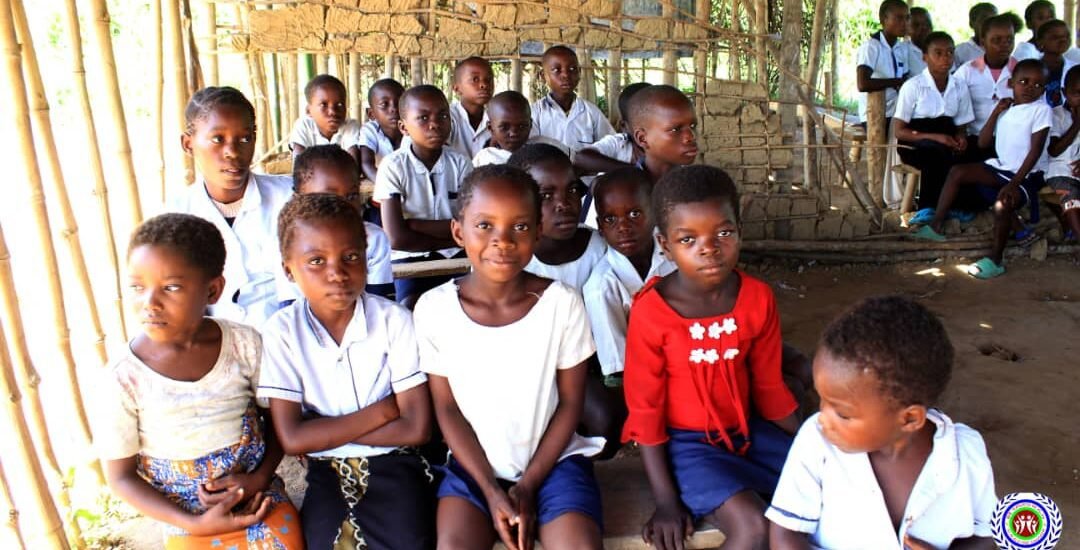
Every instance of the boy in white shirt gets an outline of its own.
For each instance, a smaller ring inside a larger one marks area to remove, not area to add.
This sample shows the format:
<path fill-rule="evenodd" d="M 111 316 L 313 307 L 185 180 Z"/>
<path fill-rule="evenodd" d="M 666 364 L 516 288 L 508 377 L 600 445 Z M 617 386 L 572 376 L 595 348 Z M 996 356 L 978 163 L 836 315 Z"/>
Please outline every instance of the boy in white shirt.
<path fill-rule="evenodd" d="M 594 143 L 579 150 L 573 159 L 575 168 L 582 174 L 595 174 L 627 167 L 634 167 L 643 156 L 643 151 L 635 143 L 632 136 L 632 126 L 629 119 L 631 98 L 638 92 L 651 85 L 645 82 L 637 82 L 624 87 L 618 99 L 618 105 L 620 117 L 619 126 L 619 132 L 604 137 Z"/>
<path fill-rule="evenodd" d="M 985 53 L 981 40 L 981 33 L 982 25 L 985 20 L 998 14 L 997 8 L 993 3 L 984 2 L 973 5 L 969 11 L 969 25 L 972 30 L 972 38 L 956 46 L 956 52 L 953 69 L 954 71 L 971 60 L 982 57 Z"/>
<path fill-rule="evenodd" d="M 1054 108 L 1048 151 L 1050 157 L 1047 172 L 1047 184 L 1060 196 L 1063 220 L 1075 239 L 1080 237 L 1080 181 L 1074 168 L 1074 164 L 1080 157 L 1080 112 L 1080 66 L 1073 66 L 1065 76 L 1065 83 L 1063 88 L 1064 104 Z"/>
<path fill-rule="evenodd" d="M 908 66 L 909 74 L 913 76 L 920 74 L 927 67 L 923 59 L 926 46 L 926 39 L 933 30 L 933 23 L 929 12 L 924 7 L 915 7 L 910 9 L 910 13 L 908 25 L 909 55 Z"/>
<path fill-rule="evenodd" d="M 545 143 L 557 147 L 569 156 L 569 149 L 564 145 L 542 136 L 530 136 L 532 127 L 531 110 L 527 99 L 519 92 L 508 90 L 495 95 L 488 104 L 486 118 L 490 135 L 489 145 L 477 152 L 472 161 L 474 167 L 495 164 L 505 164 L 512 154 L 527 143 Z"/>
<path fill-rule="evenodd" d="M 992 548 L 990 521 L 997 501 L 992 470 L 981 435 L 964 424 L 956 424 L 932 406 L 938 401 L 950 378 L 954 351 L 942 324 L 932 312 L 906 297 L 890 296 L 865 299 L 827 326 L 814 359 L 813 380 L 821 401 L 821 410 L 805 422 L 794 439 L 766 516 L 771 521 L 770 540 L 772 548 L 837 550 L 855 548 L 906 550 Z"/>
<path fill-rule="evenodd" d="M 304 151 L 304 149 L 315 145 L 334 144 L 349 152 L 358 163 L 359 161 L 358 147 L 360 132 L 360 125 L 357 121 L 347 117 L 347 91 L 345 85 L 338 79 L 326 73 L 315 77 L 306 85 L 304 90 L 307 101 L 306 114 L 296 121 L 290 137 L 290 145 L 294 157 Z"/>
<path fill-rule="evenodd" d="M 465 156 L 471 160 L 477 153 L 487 145 L 490 135 L 488 115 L 484 108 L 492 98 L 494 86 L 494 77 L 492 68 L 488 60 L 478 57 L 470 57 L 458 63 L 455 67 L 453 75 L 453 92 L 459 98 L 450 105 L 452 124 L 451 133 L 446 146 Z"/>
<path fill-rule="evenodd" d="M 1037 38 L 1039 29 L 1045 22 L 1056 19 L 1056 10 L 1054 4 L 1047 0 L 1033 0 L 1024 10 L 1024 22 L 1032 34 L 1030 39 L 1017 45 L 1012 56 L 1018 60 L 1031 59 L 1039 59 L 1041 54 Z"/>
<path fill-rule="evenodd" d="M 557 45 L 547 49 L 542 56 L 542 73 L 550 93 L 533 104 L 532 115 L 534 133 L 567 145 L 573 153 L 615 132 L 610 123 L 596 105 L 576 95 L 576 89 L 580 80 L 580 68 L 578 59 L 574 51 L 565 46 Z"/>
<path fill-rule="evenodd" d="M 367 121 L 361 128 L 358 144 L 361 171 L 364 177 L 373 182 L 377 179 L 377 167 L 381 160 L 397 150 L 402 144 L 403 136 L 398 123 L 400 119 L 398 106 L 400 98 L 404 91 L 403 86 L 395 80 L 387 78 L 376 81 L 368 90 L 368 107 L 366 111 Z"/>
<path fill-rule="evenodd" d="M 885 117 L 887 122 L 893 115 L 898 90 L 908 76 L 909 43 L 900 39 L 907 33 L 909 13 L 907 4 L 901 0 L 884 0 L 879 7 L 879 18 L 881 30 L 871 35 L 869 39 L 861 45 L 857 53 L 857 86 L 859 93 L 859 119 L 861 123 L 866 124 L 867 93 L 884 90 L 886 103 Z"/>

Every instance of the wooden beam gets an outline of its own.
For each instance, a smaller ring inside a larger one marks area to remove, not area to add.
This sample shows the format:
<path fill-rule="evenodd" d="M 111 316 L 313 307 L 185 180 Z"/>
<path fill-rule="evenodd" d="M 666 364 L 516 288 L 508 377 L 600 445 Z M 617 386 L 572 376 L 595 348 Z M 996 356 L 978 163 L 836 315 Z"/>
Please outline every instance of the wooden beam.
<path fill-rule="evenodd" d="M 176 0 L 162 0 L 164 4 L 163 14 L 168 41 L 168 57 L 172 69 L 170 83 L 173 93 L 171 104 L 171 108 L 175 114 L 178 131 L 168 133 L 178 135 L 184 131 L 184 113 L 189 97 L 187 67 L 184 48 L 184 36 L 181 19 L 180 1 Z M 178 176 L 184 182 L 191 182 L 195 179 L 193 162 L 190 155 L 184 155 L 183 173 Z"/>
<path fill-rule="evenodd" d="M 1076 4 L 1075 0 L 1064 0 L 1064 9 L 1063 20 L 1069 24 L 1069 27 L 1075 35 L 1076 28 L 1073 24 L 1076 17 Z M 1075 42 L 1075 37 L 1073 41 Z"/>
<path fill-rule="evenodd" d="M 607 103 L 609 111 L 608 116 L 610 122 L 617 130 L 620 126 L 621 122 L 621 114 L 618 109 L 618 103 L 622 88 L 622 53 L 621 49 L 614 49 L 609 51 L 607 87 Z"/>
<path fill-rule="evenodd" d="M 350 105 L 351 114 L 351 118 L 358 121 L 362 121 L 363 117 L 364 103 L 361 97 L 361 71 L 360 54 L 356 52 L 348 54 L 348 105 Z"/>
<path fill-rule="evenodd" d="M 887 140 L 887 135 L 885 111 L 885 90 L 867 93 L 867 140 L 869 146 L 866 151 L 868 163 L 868 190 L 875 204 L 880 208 L 884 208 L 883 186 L 885 170 L 885 164 L 888 152 L 883 146 Z"/>
<path fill-rule="evenodd" d="M 412 57 L 410 60 L 410 76 L 411 86 L 418 86 L 424 83 L 424 60 L 419 57 Z"/>
<path fill-rule="evenodd" d="M 164 54 L 164 34 L 162 7 L 162 0 L 149 0 L 151 15 L 151 49 L 153 68 L 150 80 L 150 111 L 152 131 L 151 142 L 154 146 L 152 150 L 156 168 L 158 184 L 160 188 L 160 199 L 163 204 L 167 197 L 163 135 Z M 82 77 L 85 87 L 85 71 L 82 71 L 81 44 L 78 44 L 78 70 L 84 73 Z M 72 47 L 76 47 L 74 41 L 78 39 L 78 35 L 74 35 Z M 76 18 L 74 26 L 77 33 L 78 22 Z"/>
<path fill-rule="evenodd" d="M 394 55 L 386 55 L 384 58 L 384 69 L 382 74 L 382 78 L 389 78 L 397 80 L 399 79 L 398 57 Z"/>
<path fill-rule="evenodd" d="M 807 87 L 806 94 L 813 100 L 816 96 L 818 76 L 823 52 L 822 45 L 828 11 L 833 0 L 815 0 L 814 15 L 808 52 L 809 52 L 804 78 Z M 819 186 L 817 169 L 819 165 L 818 150 L 809 147 L 803 151 L 803 176 L 804 184 L 809 188 L 815 188 Z M 802 116 L 804 143 L 808 145 L 817 143 L 815 126 L 812 117 Z"/>
<path fill-rule="evenodd" d="M 511 72 L 510 77 L 509 88 L 520 93 L 523 92 L 523 64 L 520 58 L 515 58 L 510 61 L 510 66 Z"/>
<path fill-rule="evenodd" d="M 742 4 L 741 0 L 731 0 L 731 11 L 732 29 L 736 36 L 729 44 L 728 54 L 729 74 L 729 78 L 733 80 L 742 80 L 742 61 L 743 55 L 742 51 L 743 39 L 739 36 L 742 32 L 741 9 Z"/>
<path fill-rule="evenodd" d="M 677 86 L 678 76 L 678 58 L 677 45 L 671 41 L 668 40 L 663 42 L 662 66 L 663 70 L 662 82 L 667 85 L 673 86 Z M 673 28 L 676 11 L 675 7 L 672 2 L 674 0 L 663 0 L 661 8 L 662 19 L 671 22 Z"/>
<path fill-rule="evenodd" d="M 581 84 L 582 97 L 595 105 L 596 102 L 595 69 L 591 50 L 586 48 L 579 49 L 582 73 Z"/>
<path fill-rule="evenodd" d="M 757 82 L 767 88 L 768 82 L 767 60 L 768 58 L 767 50 L 768 16 L 768 0 L 753 0 L 754 4 L 754 13 L 755 23 L 753 32 L 757 35 L 755 39 L 756 66 Z"/>
<path fill-rule="evenodd" d="M 329 62 L 327 54 L 315 54 L 315 61 L 316 71 L 317 75 L 325 74 L 329 74 Z"/>
<path fill-rule="evenodd" d="M 199 3 L 203 6 L 201 32 L 198 38 L 199 44 L 199 50 L 202 57 L 201 65 L 206 86 L 219 86 L 219 59 L 217 49 L 216 33 L 217 29 L 216 8 L 216 3 L 210 0 L 203 0 Z"/>

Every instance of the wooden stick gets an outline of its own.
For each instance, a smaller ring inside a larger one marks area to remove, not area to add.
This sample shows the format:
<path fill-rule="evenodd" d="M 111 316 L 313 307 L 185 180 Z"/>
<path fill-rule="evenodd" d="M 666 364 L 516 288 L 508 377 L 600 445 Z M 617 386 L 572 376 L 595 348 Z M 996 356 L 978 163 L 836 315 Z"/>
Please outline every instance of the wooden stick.
<path fill-rule="evenodd" d="M 821 58 L 821 46 L 827 12 L 831 0 L 815 0 L 814 15 L 809 49 L 810 53 L 805 72 L 804 79 L 807 83 L 805 92 L 810 98 L 814 99 Z M 804 183 L 810 188 L 815 188 L 819 185 L 817 168 L 820 164 L 816 151 L 808 149 L 803 154 L 803 169 Z M 816 129 L 812 117 L 803 115 L 803 126 L 804 140 L 807 145 L 816 144 Z"/>
<path fill-rule="evenodd" d="M 249 78 L 256 111 L 256 125 L 257 135 L 260 133 L 264 135 L 264 139 L 256 139 L 256 147 L 255 158 L 261 157 L 271 150 L 268 145 L 274 138 L 267 114 L 268 106 L 265 94 L 265 84 L 261 79 L 262 74 L 261 67 L 262 61 L 260 53 L 248 53 Z"/>
<path fill-rule="evenodd" d="M 172 68 L 170 83 L 173 92 L 172 106 L 180 128 L 174 135 L 178 135 L 184 132 L 184 111 L 189 98 L 187 67 L 184 49 L 184 36 L 181 19 L 180 4 L 179 0 L 162 0 L 164 4 L 163 13 L 165 26 L 167 30 L 168 48 L 168 55 Z M 195 181 L 194 168 L 190 155 L 184 155 L 183 173 L 177 176 L 186 184 Z"/>
<path fill-rule="evenodd" d="M 10 487 L 1 461 L 0 464 L 0 502 L 6 509 L 3 514 L 7 516 L 4 528 L 7 538 L 17 542 L 20 548 L 26 548 L 18 523 L 19 513 L 12 498 Z"/>
<path fill-rule="evenodd" d="M 268 75 L 265 70 L 265 64 L 261 64 L 266 80 L 264 84 L 268 108 L 267 115 L 270 121 L 271 134 L 276 142 L 283 139 L 283 133 L 287 133 L 286 125 L 282 124 L 280 107 L 281 103 L 278 91 L 277 54 L 269 53 L 270 71 Z M 264 61 L 266 57 L 261 57 Z"/>
<path fill-rule="evenodd" d="M 398 57 L 394 55 L 386 55 L 384 58 L 384 70 L 382 74 L 382 78 L 389 78 L 397 80 L 399 79 Z"/>
<path fill-rule="evenodd" d="M 729 47 L 728 63 L 730 69 L 729 74 L 729 78 L 733 80 L 742 80 L 742 57 L 740 51 Z M 731 7 L 731 11 L 732 31 L 741 35 L 742 29 L 741 12 L 740 8 L 742 4 L 740 0 L 732 0 Z"/>
<path fill-rule="evenodd" d="M 186 54 L 186 60 L 187 96 L 190 97 L 196 91 L 204 87 L 205 80 L 203 75 L 194 33 L 190 0 L 181 0 L 181 24 L 183 32 L 183 41 Z"/>
<path fill-rule="evenodd" d="M 317 74 L 329 74 L 329 62 L 327 54 L 315 54 L 316 70 Z"/>
<path fill-rule="evenodd" d="M 755 39 L 756 67 L 758 83 L 767 86 L 768 82 L 767 61 L 767 46 L 768 42 L 765 36 L 768 31 L 768 7 L 767 0 L 753 0 L 754 4 L 754 31 L 757 36 Z"/>
<path fill-rule="evenodd" d="M 1075 18 L 1076 8 L 1075 10 L 1076 4 L 1075 0 L 1064 0 L 1064 9 L 1063 20 L 1068 23 L 1069 27 L 1075 33 L 1076 28 L 1073 24 Z"/>
<path fill-rule="evenodd" d="M 412 57 L 410 60 L 410 76 L 411 86 L 418 86 L 424 83 L 424 63 L 422 58 L 418 57 Z"/>
<path fill-rule="evenodd" d="M 523 94 L 523 64 L 521 58 L 515 58 L 510 61 L 511 73 L 509 87 L 512 90 Z"/>
<path fill-rule="evenodd" d="M 668 85 L 673 86 L 677 86 L 678 68 L 678 54 L 676 45 L 665 41 L 662 56 L 663 72 L 662 83 Z M 661 17 L 672 24 L 675 17 L 675 8 L 671 0 L 663 0 L 661 6 Z"/>
<path fill-rule="evenodd" d="M 582 47 L 578 52 L 582 62 L 582 73 L 581 86 L 583 98 L 594 104 L 596 103 L 595 68 L 591 50 Z"/>
<path fill-rule="evenodd" d="M 363 121 L 363 112 L 364 102 L 361 97 L 361 84 L 362 74 L 360 58 L 360 53 L 354 52 L 348 55 L 349 59 L 348 64 L 348 103 L 351 107 L 351 117 L 358 121 Z"/>
<path fill-rule="evenodd" d="M 163 100 L 164 86 L 163 31 L 162 0 L 149 0 L 150 5 L 151 45 L 151 53 L 153 60 L 153 69 L 150 81 L 150 114 L 153 131 L 152 143 L 154 144 L 153 155 L 155 162 L 161 202 L 164 203 L 167 197 L 163 136 Z"/>
<path fill-rule="evenodd" d="M 203 15 L 202 36 L 198 38 L 201 45 L 199 49 L 203 57 L 201 64 L 203 71 L 206 86 L 219 86 L 219 59 L 217 51 L 216 30 L 217 32 L 216 3 L 211 0 L 203 0 Z"/>
<path fill-rule="evenodd" d="M 866 119 L 867 123 L 867 144 L 872 145 L 884 145 L 887 141 L 887 135 L 885 111 L 885 90 L 867 93 Z M 884 208 L 883 187 L 887 154 L 885 149 L 872 147 L 867 150 L 868 172 L 868 190 L 875 204 L 880 208 Z"/>
<path fill-rule="evenodd" d="M 619 99 L 622 89 L 622 53 L 621 49 L 609 50 L 609 71 L 607 81 L 607 103 L 609 112 L 608 117 L 612 125 L 617 129 L 621 123 L 621 114 L 618 109 Z"/>

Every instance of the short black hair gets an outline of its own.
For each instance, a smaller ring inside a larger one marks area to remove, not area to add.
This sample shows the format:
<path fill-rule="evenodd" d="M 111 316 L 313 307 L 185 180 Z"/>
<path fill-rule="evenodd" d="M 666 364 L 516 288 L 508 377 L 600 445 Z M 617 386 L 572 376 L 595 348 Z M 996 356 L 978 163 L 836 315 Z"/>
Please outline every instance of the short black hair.
<path fill-rule="evenodd" d="M 946 43 L 950 46 L 954 46 L 955 43 L 952 37 L 947 33 L 943 31 L 934 31 L 928 34 L 923 44 L 924 50 L 929 50 L 931 44 L 938 42 Z"/>
<path fill-rule="evenodd" d="M 286 257 L 293 240 L 296 226 L 300 222 L 320 222 L 332 220 L 340 221 L 353 228 L 357 231 L 359 240 L 363 243 L 366 250 L 366 230 L 359 210 L 347 200 L 334 194 L 323 193 L 305 194 L 296 194 L 285 204 L 278 216 L 278 234 L 280 251 L 283 258 Z"/>
<path fill-rule="evenodd" d="M 141 246 L 156 246 L 165 247 L 180 254 L 191 266 L 201 270 L 209 279 L 220 277 L 223 273 L 226 257 L 226 248 L 221 234 L 215 225 L 204 219 L 193 215 L 180 213 L 166 213 L 147 219 L 135 229 L 130 239 L 127 253 L 129 257 L 133 250 Z"/>
<path fill-rule="evenodd" d="M 492 164 L 482 166 L 472 171 L 463 180 L 458 193 L 458 207 L 455 217 L 460 223 L 466 207 L 470 204 L 476 189 L 482 186 L 486 181 L 497 180 L 505 181 L 520 188 L 522 194 L 528 196 L 534 205 L 535 220 L 539 223 L 541 216 L 541 200 L 539 187 L 535 179 L 526 171 L 520 168 L 506 164 Z"/>
<path fill-rule="evenodd" d="M 409 105 L 412 100 L 433 96 L 439 99 L 444 103 L 449 104 L 443 91 L 437 87 L 429 84 L 425 84 L 408 88 L 399 99 L 398 109 L 401 114 L 405 114 Z"/>
<path fill-rule="evenodd" d="M 631 100 L 638 92 L 652 85 L 646 82 L 637 82 L 625 86 L 619 96 L 618 103 L 619 114 L 622 120 L 630 122 L 630 104 Z"/>
<path fill-rule="evenodd" d="M 884 21 L 889 12 L 896 9 L 901 9 L 908 10 L 908 4 L 902 0 L 883 0 L 878 9 L 879 21 Z"/>
<path fill-rule="evenodd" d="M 995 15 L 999 12 L 995 4 L 987 2 L 982 2 L 976 4 L 969 9 L 969 26 L 973 27 L 979 18 L 985 13 L 991 13 Z"/>
<path fill-rule="evenodd" d="M 632 185 L 643 199 L 643 205 L 648 211 L 652 210 L 651 198 L 653 186 L 651 181 L 643 170 L 632 167 L 625 167 L 604 173 L 596 177 L 592 185 L 592 192 L 598 211 L 606 195 L 610 189 L 619 185 Z"/>
<path fill-rule="evenodd" d="M 693 112 L 693 104 L 683 92 L 673 86 L 661 84 L 659 85 L 651 85 L 642 89 L 632 96 L 628 106 L 629 112 L 629 120 L 635 126 L 640 125 L 642 119 L 650 114 L 660 102 L 666 99 L 674 99 L 683 104 Z"/>
<path fill-rule="evenodd" d="M 342 95 L 347 97 L 347 89 L 344 83 L 334 76 L 327 74 L 320 74 L 311 79 L 304 87 L 304 92 L 306 100 L 310 102 L 315 91 L 320 88 L 335 87 L 341 91 Z"/>
<path fill-rule="evenodd" d="M 931 15 L 927 9 L 923 7 L 913 7 L 909 9 L 909 14 L 913 19 L 916 15 L 925 16 L 929 22 L 930 21 L 932 27 L 932 19 Z"/>
<path fill-rule="evenodd" d="M 476 56 L 472 56 L 458 62 L 454 67 L 453 74 L 453 81 L 456 82 L 465 66 L 472 63 L 478 63 L 483 65 L 493 72 L 492 66 L 488 60 L 482 57 Z"/>
<path fill-rule="evenodd" d="M 314 175 L 315 170 L 318 165 L 323 163 L 333 165 L 344 170 L 358 181 L 360 172 L 357 164 L 352 156 L 338 145 L 330 144 L 310 146 L 294 158 L 293 165 L 293 191 L 299 194 L 301 189 Z"/>
<path fill-rule="evenodd" d="M 537 165 L 548 162 L 556 162 L 571 165 L 570 158 L 559 148 L 547 143 L 527 143 L 516 151 L 511 154 L 506 164 L 518 168 L 527 172 Z"/>
<path fill-rule="evenodd" d="M 564 45 L 553 45 L 544 51 L 541 60 L 542 64 L 549 56 L 557 54 L 566 54 L 572 56 L 577 60 L 577 55 L 575 51 L 569 47 Z"/>
<path fill-rule="evenodd" d="M 207 118 L 209 114 L 219 107 L 226 106 L 239 108 L 249 116 L 253 129 L 256 124 L 255 108 L 247 98 L 238 90 L 230 86 L 215 87 L 211 86 L 198 90 L 190 99 L 185 109 L 185 133 L 189 135 L 193 133 L 196 122 Z"/>
<path fill-rule="evenodd" d="M 734 182 L 728 173 L 717 167 L 706 165 L 688 165 L 676 167 L 667 173 L 656 183 L 652 196 L 652 211 L 657 220 L 657 225 L 663 232 L 667 231 L 670 212 L 677 206 L 682 204 L 703 202 L 716 199 L 728 202 L 731 206 L 737 223 L 739 219 L 739 196 Z"/>
<path fill-rule="evenodd" d="M 375 91 L 379 89 L 386 89 L 392 92 L 395 92 L 399 99 L 405 90 L 402 84 L 396 80 L 391 78 L 386 78 L 375 81 L 368 90 L 367 99 L 369 105 L 371 105 Z"/>
<path fill-rule="evenodd" d="M 980 30 L 980 38 L 984 37 L 992 28 L 1011 27 L 1014 34 L 1024 28 L 1020 17 L 1011 12 L 1006 12 L 988 18 L 984 21 Z"/>
<path fill-rule="evenodd" d="M 1075 65 L 1069 69 L 1065 76 L 1064 83 L 1064 87 L 1067 88 L 1076 82 L 1080 77 L 1080 65 Z"/>
<path fill-rule="evenodd" d="M 523 112 L 527 117 L 531 117 L 531 108 L 528 99 L 519 92 L 511 90 L 506 90 L 493 96 L 486 107 L 489 117 L 494 108 L 499 108 Z"/>
<path fill-rule="evenodd" d="M 1040 71 L 1045 77 L 1047 74 L 1047 68 L 1041 59 L 1025 59 L 1016 63 L 1016 64 L 1011 72 L 1013 75 L 1017 75 L 1024 71 Z"/>
<path fill-rule="evenodd" d="M 1056 8 L 1054 4 L 1048 0 L 1034 0 L 1026 6 L 1024 13 L 1024 21 L 1027 26 L 1031 28 L 1032 19 L 1037 11 L 1041 9 L 1049 9 L 1053 15 L 1051 16 L 1056 18 Z M 1031 30 L 1036 31 L 1038 30 L 1033 28 Z"/>
<path fill-rule="evenodd" d="M 846 310 L 828 325 L 821 338 L 819 347 L 833 357 L 850 363 L 860 369 L 873 372 L 880 382 L 883 392 L 901 406 L 917 405 L 934 406 L 949 383 L 954 357 L 954 349 L 940 320 L 926 308 L 913 300 L 900 296 L 879 296 L 865 299 Z"/>
<path fill-rule="evenodd" d="M 1068 35 L 1069 28 L 1067 23 L 1059 19 L 1051 19 L 1038 28 L 1035 32 L 1035 39 L 1039 41 L 1043 40 L 1049 32 L 1056 28 L 1064 28 Z M 1071 35 L 1070 40 L 1071 42 Z"/>

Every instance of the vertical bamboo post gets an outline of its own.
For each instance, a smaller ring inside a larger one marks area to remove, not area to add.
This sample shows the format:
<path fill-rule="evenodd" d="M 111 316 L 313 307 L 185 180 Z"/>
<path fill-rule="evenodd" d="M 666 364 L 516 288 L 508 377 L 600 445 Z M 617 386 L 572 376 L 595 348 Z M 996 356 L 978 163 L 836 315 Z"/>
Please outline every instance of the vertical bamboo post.
<path fill-rule="evenodd" d="M 663 70 L 663 75 L 662 80 L 664 85 L 677 86 L 678 74 L 678 59 L 677 46 L 672 40 L 670 35 L 667 40 L 662 44 L 663 50 L 662 56 Z M 673 23 L 671 23 L 673 29 L 676 9 L 671 0 L 663 0 L 661 8 L 662 18 Z"/>
<path fill-rule="evenodd" d="M 182 26 L 180 4 L 178 0 L 162 0 L 164 4 L 163 12 L 165 26 L 167 30 L 169 57 L 172 68 L 170 83 L 173 92 L 172 107 L 180 131 L 172 135 L 179 135 L 183 130 L 184 112 L 189 97 L 187 67 L 184 44 L 184 34 Z M 195 180 L 193 162 L 189 155 L 184 155 L 183 171 L 181 178 L 184 185 Z"/>
<path fill-rule="evenodd" d="M 732 0 L 731 5 L 731 10 L 732 30 L 735 35 L 729 43 L 728 55 L 729 73 L 729 78 L 733 80 L 742 80 L 742 46 L 743 38 L 741 37 L 742 29 L 741 13 L 740 12 L 741 0 Z"/>
<path fill-rule="evenodd" d="M 12 497 L 10 486 L 1 461 L 0 463 L 0 504 L 7 510 L 0 510 L 0 512 L 7 516 L 5 523 L 4 529 L 7 539 L 17 542 L 20 548 L 25 548 L 25 543 L 21 534 L 18 523 L 18 518 L 19 514 Z"/>
<path fill-rule="evenodd" d="M 695 85 L 694 90 L 701 94 L 704 94 L 707 86 L 707 71 L 708 53 L 706 49 L 711 42 L 707 42 L 706 45 L 699 43 L 696 45 L 694 53 L 694 81 Z M 712 4 L 712 0 L 696 0 L 695 5 L 695 19 L 697 24 L 703 28 L 708 29 L 710 26 L 710 19 Z M 701 121 L 704 114 L 704 102 L 701 98 L 696 101 L 696 108 L 698 116 L 698 120 Z"/>
<path fill-rule="evenodd" d="M 271 125 L 271 138 L 268 145 L 276 144 L 285 138 L 288 131 L 282 121 L 280 108 L 281 104 L 280 96 L 278 90 L 277 54 L 269 53 L 270 72 L 265 74 L 265 63 L 263 66 L 264 73 L 266 77 L 266 94 L 268 106 L 268 115 Z"/>
<path fill-rule="evenodd" d="M 418 86 L 424 83 L 424 63 L 422 58 L 418 57 L 412 57 L 410 60 L 410 76 L 411 86 Z"/>
<path fill-rule="evenodd" d="M 1069 23 L 1069 28 L 1073 30 L 1075 36 L 1076 29 L 1072 23 L 1075 19 L 1076 9 L 1076 5 L 1075 0 L 1064 0 L 1064 15 L 1063 20 Z"/>
<path fill-rule="evenodd" d="M 290 53 L 281 55 L 283 70 L 284 91 L 286 106 L 286 119 L 290 125 L 295 123 L 299 116 L 299 105 L 300 107 L 298 80 L 298 55 Z"/>
<path fill-rule="evenodd" d="M 316 74 L 329 74 L 329 60 L 327 54 L 315 54 L 316 70 Z"/>
<path fill-rule="evenodd" d="M 606 93 L 609 112 L 608 117 L 613 126 L 618 128 L 621 121 L 621 114 L 618 108 L 618 102 L 622 87 L 622 53 L 621 49 L 613 49 L 609 51 L 609 71 L 607 81 L 607 88 Z"/>
<path fill-rule="evenodd" d="M 867 93 L 867 142 L 869 146 L 867 150 L 868 172 L 868 189 L 875 204 L 880 208 L 884 208 L 883 187 L 887 150 L 884 146 L 887 140 L 887 130 L 885 126 L 885 93 L 883 90 Z"/>
<path fill-rule="evenodd" d="M 190 0 L 181 0 L 181 24 L 183 32 L 183 42 L 186 55 L 187 97 L 205 85 L 194 32 Z"/>
<path fill-rule="evenodd" d="M 389 78 L 397 80 L 398 78 L 398 58 L 394 55 L 389 54 L 384 57 L 384 69 L 382 73 L 382 78 Z"/>
<path fill-rule="evenodd" d="M 756 35 L 755 42 L 756 66 L 758 84 L 768 87 L 767 57 L 768 9 L 768 0 L 753 0 L 754 4 L 754 16 L 755 20 L 754 31 Z"/>
<path fill-rule="evenodd" d="M 509 88 L 514 91 L 523 92 L 523 64 L 521 58 L 516 57 L 510 61 L 510 77 Z"/>
<path fill-rule="evenodd" d="M 261 135 L 263 139 L 256 139 L 256 151 L 255 158 L 262 158 L 269 149 L 273 136 L 272 129 L 269 119 L 264 74 L 262 64 L 262 53 L 248 53 L 249 74 L 256 111 L 256 123 L 257 135 Z"/>
<path fill-rule="evenodd" d="M 154 68 L 151 76 L 150 103 L 151 124 L 153 131 L 152 143 L 154 144 L 153 155 L 156 166 L 157 177 L 160 188 L 160 198 L 163 203 L 167 196 L 165 169 L 163 137 L 163 100 L 164 78 L 163 47 L 163 25 L 161 0 L 149 0 L 150 5 L 151 47 Z"/>
<path fill-rule="evenodd" d="M 815 0 L 814 15 L 811 34 L 808 59 L 804 76 L 806 83 L 805 93 L 811 100 L 815 99 L 819 71 L 823 52 L 822 45 L 826 16 L 832 0 Z M 810 145 L 816 145 L 816 128 L 814 124 L 814 118 L 807 114 L 803 114 L 803 127 L 804 141 L 807 146 L 803 153 L 803 171 L 804 183 L 810 188 L 816 188 L 819 184 L 817 176 L 818 156 L 818 150 Z"/>
<path fill-rule="evenodd" d="M 351 111 L 351 118 L 362 122 L 363 107 L 364 103 L 361 99 L 361 69 L 360 54 L 356 51 L 348 55 L 349 59 L 348 66 L 348 89 L 349 103 Z"/>
<path fill-rule="evenodd" d="M 594 104 L 596 103 L 595 69 L 591 50 L 584 48 L 580 48 L 579 53 L 582 63 L 582 75 L 581 82 L 584 94 L 582 94 L 585 99 Z"/>
<path fill-rule="evenodd" d="M 198 40 L 200 44 L 199 49 L 202 59 L 201 64 L 206 86 L 219 86 L 219 62 L 216 35 L 217 28 L 216 5 L 214 1 L 208 0 L 202 0 L 201 4 L 203 8 L 202 13 L 203 18 L 200 36 Z"/>

